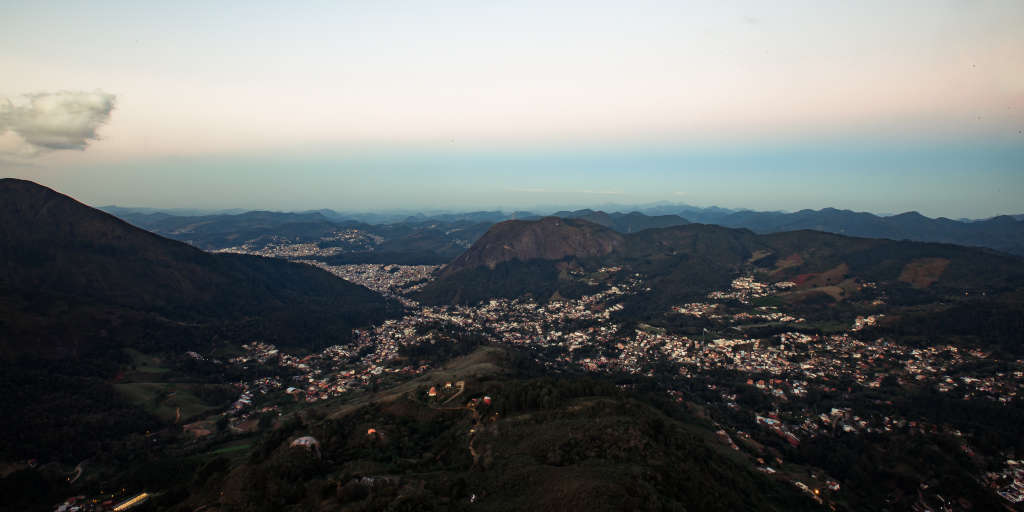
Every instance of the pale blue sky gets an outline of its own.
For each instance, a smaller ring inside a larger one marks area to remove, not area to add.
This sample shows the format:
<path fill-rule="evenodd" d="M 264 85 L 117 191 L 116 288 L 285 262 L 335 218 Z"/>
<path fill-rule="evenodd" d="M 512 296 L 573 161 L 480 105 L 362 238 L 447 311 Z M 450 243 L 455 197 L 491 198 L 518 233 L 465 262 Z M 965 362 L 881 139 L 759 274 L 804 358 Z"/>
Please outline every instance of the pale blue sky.
<path fill-rule="evenodd" d="M 91 132 L 93 118 L 79 119 L 70 148 L 89 142 L 85 151 L 28 148 L 14 121 L 0 137 L 0 174 L 34 179 L 94 204 L 292 209 L 481 208 L 670 201 L 762 209 L 836 207 L 891 212 L 910 210 L 953 217 L 1024 213 L 1024 1 L 929 1 L 897 2 L 386 2 L 164 2 L 0 2 L 0 115 L 6 98 L 16 113 L 26 104 L 25 93 L 98 90 L 116 96 L 116 108 Z M 46 117 L 45 128 L 68 120 Z"/>

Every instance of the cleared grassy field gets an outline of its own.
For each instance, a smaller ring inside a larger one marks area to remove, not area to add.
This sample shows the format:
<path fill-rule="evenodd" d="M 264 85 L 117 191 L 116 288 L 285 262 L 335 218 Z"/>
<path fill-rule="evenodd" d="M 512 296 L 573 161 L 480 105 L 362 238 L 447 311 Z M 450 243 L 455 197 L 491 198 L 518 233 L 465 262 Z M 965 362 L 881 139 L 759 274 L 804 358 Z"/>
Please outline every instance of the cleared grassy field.
<path fill-rule="evenodd" d="M 945 258 L 923 258 L 912 261 L 905 265 L 898 279 L 909 284 L 918 289 L 926 288 L 938 280 L 950 263 L 950 260 Z"/>
<path fill-rule="evenodd" d="M 133 363 L 138 371 L 144 371 L 154 373 L 165 373 L 170 370 L 163 366 L 163 362 L 161 358 L 143 353 L 131 348 L 126 348 L 122 350 L 132 358 Z"/>
<path fill-rule="evenodd" d="M 153 382 L 131 382 L 115 384 L 115 388 L 132 402 L 139 405 L 149 412 L 166 421 L 175 421 L 179 407 L 182 420 L 208 412 L 215 408 L 206 405 L 196 396 L 191 392 L 189 384 Z"/>
<path fill-rule="evenodd" d="M 239 452 L 243 452 L 251 448 L 252 444 L 250 441 L 240 441 L 238 442 L 230 443 L 208 453 L 208 455 L 220 455 L 231 454 Z"/>

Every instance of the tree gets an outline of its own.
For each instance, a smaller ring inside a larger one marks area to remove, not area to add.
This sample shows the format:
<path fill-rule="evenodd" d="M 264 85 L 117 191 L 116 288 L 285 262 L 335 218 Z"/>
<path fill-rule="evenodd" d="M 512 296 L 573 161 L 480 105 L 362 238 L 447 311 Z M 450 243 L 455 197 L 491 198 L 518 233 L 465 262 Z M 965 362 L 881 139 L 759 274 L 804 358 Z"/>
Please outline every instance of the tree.
<path fill-rule="evenodd" d="M 272 413 L 265 413 L 260 416 L 258 423 L 258 428 L 261 430 L 266 430 L 273 426 L 274 416 Z"/>

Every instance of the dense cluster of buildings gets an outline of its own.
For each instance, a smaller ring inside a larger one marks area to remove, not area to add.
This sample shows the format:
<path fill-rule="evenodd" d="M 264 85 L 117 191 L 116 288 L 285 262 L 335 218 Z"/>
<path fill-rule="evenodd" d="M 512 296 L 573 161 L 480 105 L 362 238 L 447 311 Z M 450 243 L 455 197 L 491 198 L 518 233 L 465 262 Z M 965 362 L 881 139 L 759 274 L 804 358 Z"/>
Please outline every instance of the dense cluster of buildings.
<path fill-rule="evenodd" d="M 831 392 L 842 386 L 880 387 L 885 379 L 897 384 L 924 384 L 961 398 L 1008 402 L 1016 397 L 1024 382 L 1021 369 L 984 375 L 965 375 L 957 369 L 966 363 L 986 358 L 987 353 L 961 350 L 953 346 L 910 347 L 881 339 L 865 342 L 852 335 L 878 317 L 859 317 L 847 333 L 825 335 L 788 331 L 764 340 L 745 336 L 734 327 L 767 322 L 798 327 L 804 320 L 771 307 L 749 306 L 749 311 L 719 308 L 722 302 L 748 301 L 762 294 L 789 288 L 790 283 L 767 285 L 748 277 L 735 280 L 730 291 L 709 294 L 719 302 L 693 303 L 673 308 L 677 312 L 714 319 L 718 328 L 698 336 L 673 335 L 655 328 L 641 328 L 626 332 L 611 317 L 622 306 L 622 296 L 643 290 L 641 277 L 632 276 L 600 292 L 575 299 L 539 303 L 526 299 L 496 299 L 476 305 L 417 307 L 404 317 L 356 332 L 354 344 L 333 347 L 301 358 L 278 352 L 274 346 L 258 343 L 246 345 L 247 353 L 230 361 L 237 364 L 272 361 L 299 374 L 286 386 L 298 390 L 306 401 L 322 400 L 362 386 L 384 373 L 419 374 L 427 367 L 390 365 L 404 345 L 441 341 L 428 334 L 418 334 L 418 325 L 439 322 L 484 335 L 496 342 L 538 348 L 538 361 L 553 367 L 572 365 L 591 371 L 651 374 L 654 362 L 667 360 L 678 365 L 678 374 L 691 377 L 716 368 L 750 375 L 750 383 L 780 405 L 813 389 Z M 397 294 L 405 283 L 426 281 L 434 268 L 426 266 L 353 265 L 341 269 Z M 807 436 L 822 428 L 834 428 L 834 419 L 824 421 L 819 411 L 806 410 L 803 415 L 790 413 L 784 421 L 801 426 Z M 872 424 L 855 416 L 838 427 L 848 431 L 885 430 L 898 423 L 899 418 L 876 418 Z M 270 380 L 257 386 L 264 390 L 281 388 L 284 384 Z M 245 392 L 236 403 L 247 405 Z"/>
<path fill-rule="evenodd" d="M 240 246 L 230 247 L 214 251 L 216 253 L 225 253 L 248 254 L 285 259 L 294 259 L 314 257 L 327 257 L 334 256 L 343 252 L 341 247 L 332 246 L 324 247 L 318 242 L 292 243 L 286 242 L 272 242 L 267 244 L 256 244 L 248 243 Z"/>
<path fill-rule="evenodd" d="M 1018 460 L 1008 459 L 1001 471 L 986 473 L 984 480 L 988 485 L 996 490 L 997 494 L 1009 502 L 1017 504 L 1024 503 L 1024 460 Z"/>
<path fill-rule="evenodd" d="M 335 275 L 351 282 L 364 286 L 381 294 L 399 299 L 408 306 L 416 306 L 415 302 L 406 298 L 407 295 L 419 290 L 429 281 L 433 273 L 438 269 L 440 265 L 416 265 L 370 264 L 328 265 L 322 262 L 313 260 L 299 260 L 299 261 L 322 268 Z"/>
<path fill-rule="evenodd" d="M 240 245 L 216 250 L 211 252 L 218 253 L 225 253 L 248 254 L 292 260 L 299 259 L 321 257 L 329 257 L 348 252 L 372 250 L 383 241 L 382 237 L 355 228 L 338 230 L 321 238 L 317 241 L 301 240 L 295 240 L 279 236 L 275 236 L 248 241 Z"/>
<path fill-rule="evenodd" d="M 776 292 L 790 289 L 795 287 L 796 283 L 788 281 L 782 281 L 775 283 L 762 283 L 749 276 L 743 276 L 732 281 L 730 290 L 716 291 L 709 293 L 708 298 L 714 300 L 735 300 L 747 305 L 753 299 L 769 296 Z"/>
<path fill-rule="evenodd" d="M 790 282 L 763 284 L 749 277 L 736 279 L 729 290 L 709 293 L 707 301 L 676 306 L 671 311 L 712 322 L 700 335 L 680 335 L 642 324 L 626 329 L 615 317 L 628 295 L 645 292 L 642 275 L 619 276 L 602 291 L 583 297 L 539 303 L 529 299 L 496 299 L 469 306 L 412 306 L 404 317 L 356 332 L 353 344 L 337 346 L 301 358 L 279 352 L 274 346 L 255 342 L 244 347 L 247 353 L 229 361 L 233 364 L 278 364 L 291 376 L 242 384 L 241 408 L 252 407 L 253 393 L 285 392 L 307 402 L 327 399 L 366 386 L 384 374 L 417 375 L 428 369 L 428 364 L 399 357 L 402 346 L 451 341 L 427 326 L 442 325 L 483 336 L 493 341 L 533 349 L 537 362 L 552 368 L 574 367 L 593 372 L 653 375 L 667 362 L 674 366 L 678 378 L 694 378 L 711 371 L 726 371 L 745 376 L 747 390 L 763 394 L 762 407 L 754 409 L 737 401 L 737 387 L 721 383 L 706 385 L 723 407 L 749 413 L 755 426 L 795 446 L 807 439 L 826 434 L 888 433 L 897 429 L 933 429 L 937 427 L 894 415 L 869 414 L 855 409 L 855 404 L 838 404 L 825 411 L 801 399 L 813 391 L 843 396 L 851 391 L 893 385 L 929 386 L 959 398 L 1005 402 L 1015 399 L 1024 387 L 1024 362 L 1017 361 L 1013 370 L 978 375 L 970 373 L 971 364 L 989 357 L 984 352 L 945 345 L 914 347 L 882 339 L 862 341 L 860 330 L 877 322 L 879 315 L 858 317 L 845 332 L 809 335 L 803 319 L 772 306 L 757 306 L 750 301 L 794 287 Z M 409 283 L 426 283 L 435 268 L 423 266 L 356 265 L 332 268 L 338 275 L 397 296 L 408 292 Z M 744 325 L 775 325 L 783 332 L 763 338 L 744 335 Z M 1000 493 L 1010 501 L 1022 496 L 1002 475 Z M 734 431 L 732 436 L 749 437 L 747 432 Z"/>
<path fill-rule="evenodd" d="M 405 334 L 405 327 L 397 327 L 398 322 L 393 320 L 368 332 L 359 332 L 356 343 L 346 346 L 332 345 L 317 353 L 298 357 L 279 351 L 274 345 L 258 342 L 243 345 L 246 354 L 230 359 L 229 363 L 243 365 L 253 362 L 280 367 L 284 376 L 266 377 L 249 382 L 240 383 L 241 396 L 233 405 L 234 409 L 240 411 L 252 406 L 254 393 L 265 395 L 276 389 L 305 402 L 324 400 L 364 387 L 377 377 L 387 374 L 415 375 L 423 372 L 427 366 L 415 366 L 393 367 L 384 364 L 396 358 L 399 337 L 391 337 L 396 329 Z"/>

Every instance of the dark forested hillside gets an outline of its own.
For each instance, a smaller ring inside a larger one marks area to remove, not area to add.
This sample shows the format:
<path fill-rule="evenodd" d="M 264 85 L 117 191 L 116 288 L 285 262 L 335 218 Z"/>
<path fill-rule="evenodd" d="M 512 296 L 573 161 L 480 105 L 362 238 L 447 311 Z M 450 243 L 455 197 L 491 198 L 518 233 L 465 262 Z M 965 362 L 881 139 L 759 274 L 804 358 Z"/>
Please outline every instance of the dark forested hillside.
<path fill-rule="evenodd" d="M 344 342 L 351 328 L 384 318 L 389 303 L 380 295 L 311 267 L 278 260 L 242 255 L 212 255 L 186 245 L 151 234 L 35 183 L 10 179 L 0 182 L 0 303 L 5 333 L 0 350 L 8 356 L 25 352 L 46 356 L 80 355 L 94 347 L 138 343 L 159 344 L 159 331 L 173 332 L 173 344 L 189 345 L 179 337 L 192 330 L 225 334 L 237 329 L 240 338 L 257 335 L 295 346 Z"/>
<path fill-rule="evenodd" d="M 446 273 L 450 274 L 460 270 L 484 266 L 491 267 L 507 261 L 558 260 L 569 257 L 577 258 L 603 256 L 612 252 L 623 243 L 624 237 L 608 228 L 582 220 L 549 217 L 536 221 L 507 221 L 495 225 L 469 249 L 447 266 Z"/>
<path fill-rule="evenodd" d="M 159 237 L 30 181 L 0 179 L 0 377 L 0 412 L 5 418 L 0 433 L 5 442 L 0 454 L 64 459 L 89 456 L 120 436 L 156 426 L 156 419 L 115 391 L 112 383 L 123 368 L 134 364 L 127 351 L 180 354 L 186 351 L 263 340 L 301 351 L 347 342 L 353 329 L 398 313 L 401 307 L 378 294 L 310 266 L 254 256 L 208 254 L 186 244 Z"/>
<path fill-rule="evenodd" d="M 713 426 L 656 397 L 625 392 L 610 381 L 575 375 L 546 378 L 529 354 L 499 347 L 482 347 L 468 355 L 451 359 L 443 370 L 344 405 L 305 410 L 258 437 L 248 458 L 232 467 L 226 458 L 199 470 L 207 477 L 190 482 L 174 477 L 153 478 L 149 485 L 173 488 L 161 502 L 185 511 L 212 502 L 224 511 L 303 510 L 636 510 L 771 511 L 824 510 L 794 486 L 755 471 L 713 439 Z M 427 396 L 427 388 L 456 374 L 466 376 L 458 405 Z M 294 446 L 293 440 L 303 435 L 317 441 L 315 452 Z"/>

